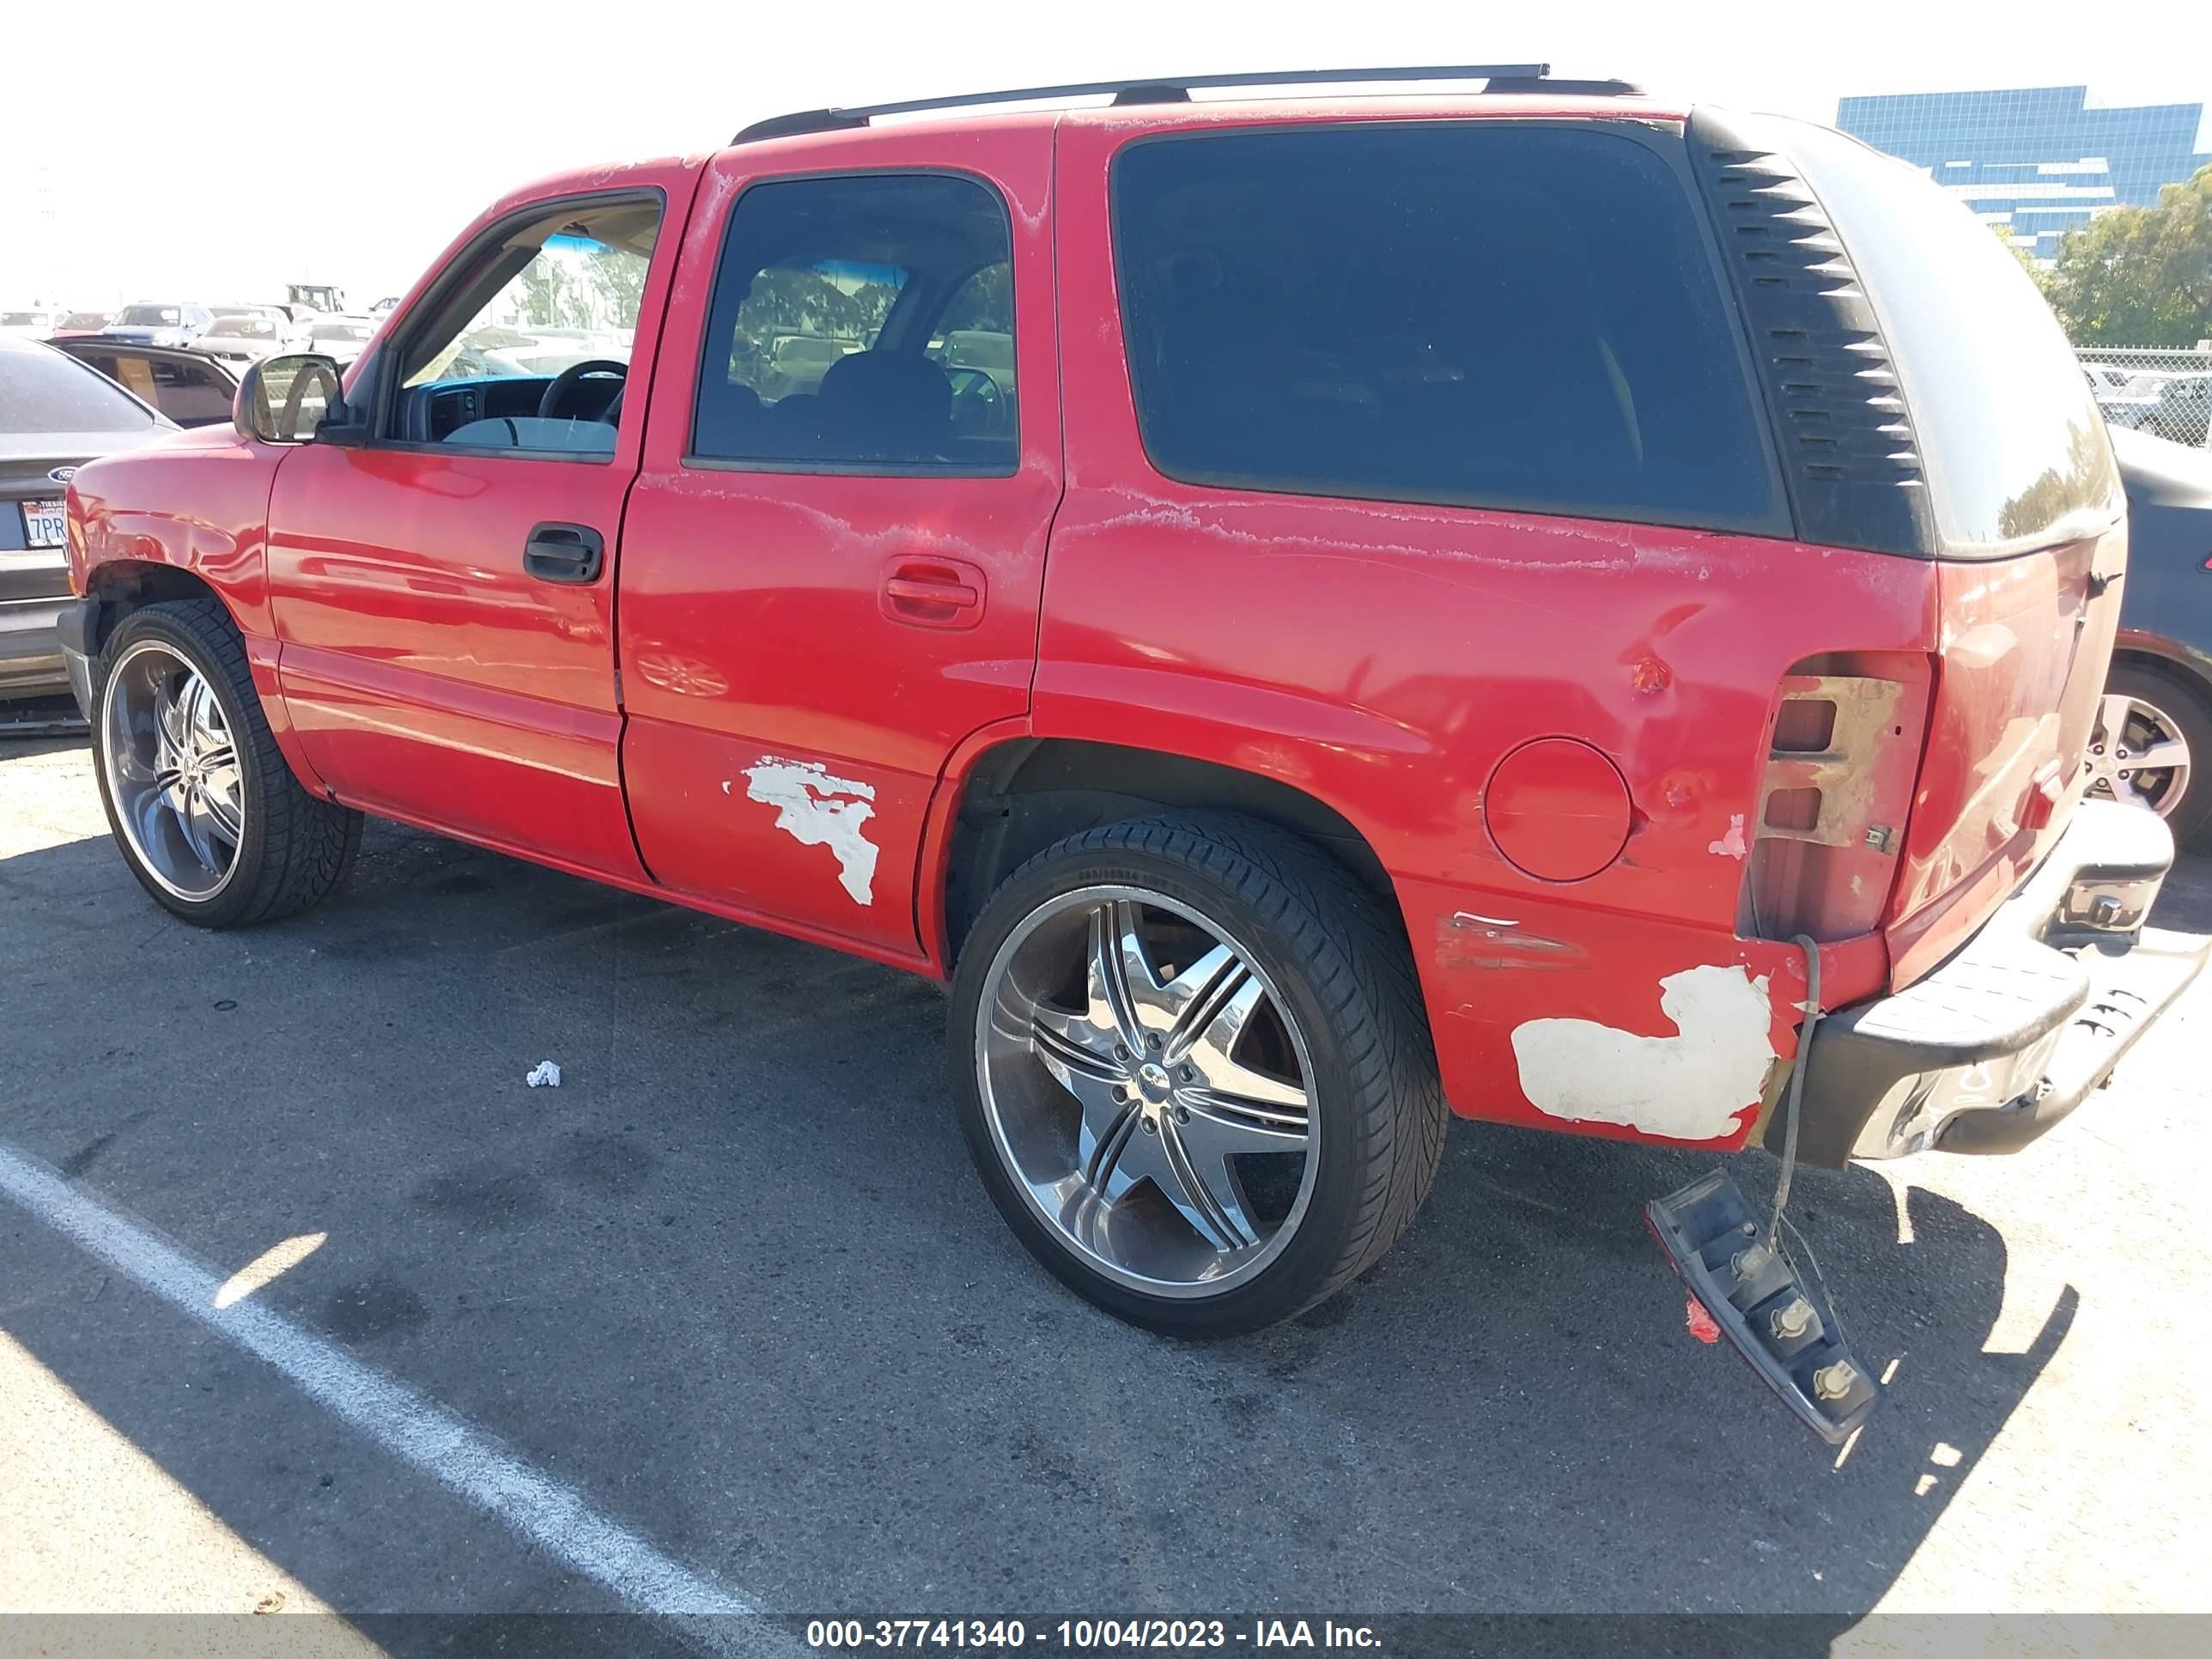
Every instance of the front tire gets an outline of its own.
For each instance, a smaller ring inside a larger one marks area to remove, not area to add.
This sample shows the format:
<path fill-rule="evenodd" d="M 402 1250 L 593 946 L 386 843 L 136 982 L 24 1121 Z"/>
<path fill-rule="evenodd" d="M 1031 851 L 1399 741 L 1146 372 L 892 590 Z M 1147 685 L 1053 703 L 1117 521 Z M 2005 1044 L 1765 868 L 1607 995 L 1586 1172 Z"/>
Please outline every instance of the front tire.
<path fill-rule="evenodd" d="M 1394 916 L 1326 854 L 1267 825 L 1235 817 L 1191 814 L 1129 821 L 1075 836 L 1036 855 L 992 895 L 964 943 L 951 1003 L 951 1049 L 961 1124 L 981 1176 L 1009 1225 L 1044 1266 L 1087 1299 L 1129 1322 L 1175 1335 L 1224 1337 L 1289 1318 L 1334 1293 L 1383 1255 L 1425 1198 L 1441 1157 L 1446 1113 L 1407 948 Z"/>
<path fill-rule="evenodd" d="M 93 730 L 96 778 L 112 830 L 134 875 L 157 902 L 183 920 L 212 929 L 248 925 L 297 913 L 321 901 L 342 883 L 359 849 L 362 815 L 307 793 L 276 746 L 251 678 L 243 640 L 219 602 L 204 599 L 160 603 L 133 612 L 118 625 L 102 649 L 94 678 Z"/>

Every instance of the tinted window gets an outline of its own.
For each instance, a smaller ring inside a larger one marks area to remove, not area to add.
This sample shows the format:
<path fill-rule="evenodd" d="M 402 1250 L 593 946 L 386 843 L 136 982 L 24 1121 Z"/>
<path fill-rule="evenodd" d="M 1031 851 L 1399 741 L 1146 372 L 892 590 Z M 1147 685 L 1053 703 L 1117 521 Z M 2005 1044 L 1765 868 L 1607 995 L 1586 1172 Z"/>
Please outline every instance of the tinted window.
<path fill-rule="evenodd" d="M 2033 545 L 2056 534 L 2087 533 L 2109 521 L 2121 499 L 2102 417 L 2062 329 L 2012 253 L 1966 208 L 1916 171 L 1828 129 L 1792 124 L 1791 150 L 1842 235 L 1890 347 L 1919 442 L 1942 550 L 1952 555 L 1997 554 Z"/>
<path fill-rule="evenodd" d="M 48 349 L 26 351 L 0 351 L 0 432 L 34 434 L 70 432 L 144 431 L 154 423 L 151 416 L 94 370 Z"/>
<path fill-rule="evenodd" d="M 1193 482 L 1352 496 L 1468 504 L 1771 531 L 1782 528 L 1767 446 L 1705 239 L 1683 185 L 1662 158 L 1631 137 L 1580 129 L 1482 124 L 1437 126 L 1333 125 L 1135 143 L 1115 164 L 1117 254 L 1137 410 L 1147 452 L 1162 471 Z"/>
<path fill-rule="evenodd" d="M 181 319 L 179 308 L 173 306 L 135 305 L 125 307 L 118 320 L 120 325 L 127 326 L 169 326 L 178 325 Z"/>
<path fill-rule="evenodd" d="M 696 410 L 692 453 L 702 458 L 760 463 L 1010 472 L 1015 465 L 1009 225 L 994 192 L 969 179 L 910 175 L 796 180 L 757 185 L 741 196 L 725 237 Z M 946 327 L 997 337 L 971 360 L 947 351 Z"/>

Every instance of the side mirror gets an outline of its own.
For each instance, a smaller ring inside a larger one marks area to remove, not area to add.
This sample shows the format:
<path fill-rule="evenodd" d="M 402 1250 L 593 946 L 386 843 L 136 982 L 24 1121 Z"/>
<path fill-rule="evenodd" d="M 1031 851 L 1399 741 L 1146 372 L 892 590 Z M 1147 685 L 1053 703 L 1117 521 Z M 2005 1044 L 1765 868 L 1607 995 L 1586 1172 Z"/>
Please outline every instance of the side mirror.
<path fill-rule="evenodd" d="M 234 402 L 234 426 L 241 437 L 270 444 L 297 444 L 311 441 L 326 422 L 343 423 L 346 417 L 339 366 L 329 356 L 305 353 L 274 356 L 249 365 L 240 380 Z"/>

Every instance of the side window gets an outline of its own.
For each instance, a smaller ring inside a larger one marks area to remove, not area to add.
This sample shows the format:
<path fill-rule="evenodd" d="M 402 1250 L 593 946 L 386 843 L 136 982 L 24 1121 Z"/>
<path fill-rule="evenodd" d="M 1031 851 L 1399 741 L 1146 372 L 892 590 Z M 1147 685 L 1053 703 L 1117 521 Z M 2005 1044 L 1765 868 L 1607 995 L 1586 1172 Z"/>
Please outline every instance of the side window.
<path fill-rule="evenodd" d="M 658 198 L 560 207 L 501 234 L 494 245 L 477 250 L 466 276 L 396 343 L 402 382 L 385 436 L 480 449 L 516 448 L 553 456 L 605 459 L 613 450 L 638 318 L 663 209 Z M 325 325 L 318 325 L 311 349 L 346 358 L 360 351 L 373 326 L 356 323 L 341 325 L 361 337 L 322 338 Z"/>
<path fill-rule="evenodd" d="M 149 369 L 154 390 L 149 400 L 179 426 L 195 427 L 228 422 L 232 417 L 233 394 L 210 368 L 163 358 L 141 364 Z"/>
<path fill-rule="evenodd" d="M 994 191 L 970 179 L 936 175 L 865 175 L 777 181 L 752 186 L 739 198 L 726 234 L 708 329 L 690 447 L 692 459 L 763 465 L 852 467 L 896 471 L 1012 472 L 1016 465 L 1010 228 L 1005 206 Z"/>
<path fill-rule="evenodd" d="M 1340 125 L 1134 143 L 1116 158 L 1113 175 L 1117 263 L 1136 411 L 1150 460 L 1168 477 L 1224 487 L 1510 508 L 1787 533 L 1770 451 L 1711 254 L 1685 185 L 1661 156 L 1636 139 L 1588 129 L 1468 123 L 1429 125 Z"/>

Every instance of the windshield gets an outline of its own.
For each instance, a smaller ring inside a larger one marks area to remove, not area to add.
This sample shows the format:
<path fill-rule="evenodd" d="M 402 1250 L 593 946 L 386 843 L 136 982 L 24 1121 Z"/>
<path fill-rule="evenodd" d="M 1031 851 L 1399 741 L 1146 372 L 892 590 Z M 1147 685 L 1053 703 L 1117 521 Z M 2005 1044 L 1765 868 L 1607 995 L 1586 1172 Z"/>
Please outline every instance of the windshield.
<path fill-rule="evenodd" d="M 210 336 L 234 337 L 270 338 L 276 335 L 276 331 L 273 324 L 263 318 L 250 316 L 234 316 L 220 319 L 205 331 Z"/>
<path fill-rule="evenodd" d="M 320 324 L 311 329 L 311 338 L 317 341 L 337 341 L 352 342 L 367 341 L 372 331 L 366 325 L 350 324 Z"/>
<path fill-rule="evenodd" d="M 95 329 L 105 327 L 110 320 L 106 313 L 94 311 L 72 313 L 64 319 L 61 326 L 70 329 Z"/>
<path fill-rule="evenodd" d="M 101 374 L 59 353 L 44 349 L 7 354 L 0 377 L 0 432 L 16 434 L 143 432 L 154 424 L 151 414 Z"/>
<path fill-rule="evenodd" d="M 16 327 L 37 325 L 44 320 L 40 313 L 30 312 L 0 312 L 0 326 L 13 326 Z"/>
<path fill-rule="evenodd" d="M 175 306 L 134 305 L 125 308 L 118 319 L 120 324 L 128 326 L 167 326 L 177 325 L 180 320 L 180 309 Z"/>

